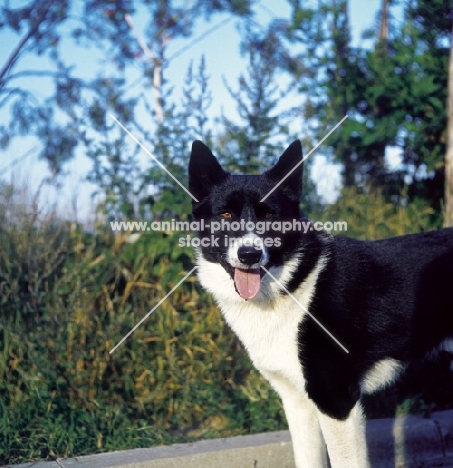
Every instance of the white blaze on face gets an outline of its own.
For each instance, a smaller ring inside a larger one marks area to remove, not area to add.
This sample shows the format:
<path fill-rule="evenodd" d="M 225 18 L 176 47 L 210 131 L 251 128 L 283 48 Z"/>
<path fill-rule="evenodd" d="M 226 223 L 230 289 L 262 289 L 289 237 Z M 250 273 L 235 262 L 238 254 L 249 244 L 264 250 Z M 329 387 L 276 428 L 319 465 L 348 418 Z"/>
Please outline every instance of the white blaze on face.
<path fill-rule="evenodd" d="M 234 267 L 234 280 L 236 289 L 241 297 L 245 299 L 253 299 L 259 292 L 261 283 L 260 266 L 268 263 L 268 255 L 267 250 L 263 243 L 262 239 L 254 233 L 249 233 L 234 240 L 230 237 L 230 243 L 227 256 L 229 264 Z M 238 254 L 238 249 L 242 246 L 254 247 L 262 252 L 260 260 L 257 264 L 251 266 L 243 264 L 239 259 Z"/>

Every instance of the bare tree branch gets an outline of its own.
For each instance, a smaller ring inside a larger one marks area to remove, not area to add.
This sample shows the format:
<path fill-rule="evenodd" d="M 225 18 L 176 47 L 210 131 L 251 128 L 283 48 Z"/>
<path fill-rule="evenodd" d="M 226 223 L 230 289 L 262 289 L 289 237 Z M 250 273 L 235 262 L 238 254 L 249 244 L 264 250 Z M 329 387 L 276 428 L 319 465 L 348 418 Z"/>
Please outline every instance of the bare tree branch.
<path fill-rule="evenodd" d="M 25 70 L 9 75 L 8 77 L 8 81 L 19 78 L 32 76 L 35 77 L 52 77 L 55 75 L 55 71 L 38 70 Z"/>
<path fill-rule="evenodd" d="M 15 48 L 14 48 L 6 62 L 0 71 L 0 88 L 4 86 L 7 81 L 4 77 L 14 64 L 18 57 L 21 51 L 25 45 L 38 31 L 40 26 L 44 21 L 51 6 L 54 0 L 50 0 L 45 4 L 41 8 L 38 14 L 27 33 L 19 42 Z"/>

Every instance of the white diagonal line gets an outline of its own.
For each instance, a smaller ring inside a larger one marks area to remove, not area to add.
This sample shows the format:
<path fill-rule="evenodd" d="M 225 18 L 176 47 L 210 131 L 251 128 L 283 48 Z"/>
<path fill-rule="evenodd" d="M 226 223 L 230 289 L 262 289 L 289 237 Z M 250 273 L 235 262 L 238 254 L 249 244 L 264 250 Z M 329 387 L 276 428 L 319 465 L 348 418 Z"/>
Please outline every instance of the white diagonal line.
<path fill-rule="evenodd" d="M 195 196 L 194 197 L 185 186 L 178 180 L 145 146 L 131 133 L 122 123 L 118 121 L 114 115 L 110 113 L 110 117 L 135 141 L 155 162 L 179 185 L 192 199 L 198 202 Z"/>
<path fill-rule="evenodd" d="M 293 300 L 297 304 L 325 331 L 345 352 L 349 354 L 349 352 L 345 346 L 315 317 L 310 313 L 307 309 L 295 296 L 290 293 L 286 287 L 267 270 L 264 266 L 261 266 L 262 269 L 287 293 Z"/>
<path fill-rule="evenodd" d="M 150 312 L 137 323 L 123 338 L 108 354 L 112 354 L 131 334 L 151 315 L 170 295 L 190 276 L 198 267 L 196 266 L 188 273 L 178 282 L 176 286 L 175 286 L 152 308 Z"/>
<path fill-rule="evenodd" d="M 328 134 L 320 141 L 319 141 L 311 151 L 284 177 L 277 184 L 259 201 L 262 202 L 267 199 L 269 195 L 275 190 L 301 165 L 319 146 L 348 118 L 347 114 L 334 128 L 330 130 Z"/>

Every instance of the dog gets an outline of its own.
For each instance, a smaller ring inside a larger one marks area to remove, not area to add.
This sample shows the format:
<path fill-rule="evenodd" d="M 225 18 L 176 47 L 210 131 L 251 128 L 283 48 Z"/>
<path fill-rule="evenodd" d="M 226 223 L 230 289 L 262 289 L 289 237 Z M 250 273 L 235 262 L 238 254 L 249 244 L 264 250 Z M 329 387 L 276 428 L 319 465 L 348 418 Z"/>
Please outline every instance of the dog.
<path fill-rule="evenodd" d="M 318 231 L 311 222 L 308 229 L 299 229 L 303 169 L 301 143 L 296 140 L 282 154 L 275 165 L 261 175 L 231 175 L 223 169 L 209 148 L 200 141 L 193 142 L 189 166 L 189 189 L 193 197 L 193 219 L 205 223 L 198 233 L 201 245 L 196 250 L 199 280 L 204 288 L 212 293 L 227 322 L 243 344 L 255 366 L 281 397 L 293 444 L 296 466 L 300 468 L 328 467 L 328 459 L 333 468 L 361 468 L 369 466 L 360 396 L 372 393 L 394 381 L 411 360 L 420 358 L 436 349 L 453 350 L 453 228 L 374 241 L 362 241 Z M 290 226 L 297 228 L 284 230 L 281 226 Z"/>

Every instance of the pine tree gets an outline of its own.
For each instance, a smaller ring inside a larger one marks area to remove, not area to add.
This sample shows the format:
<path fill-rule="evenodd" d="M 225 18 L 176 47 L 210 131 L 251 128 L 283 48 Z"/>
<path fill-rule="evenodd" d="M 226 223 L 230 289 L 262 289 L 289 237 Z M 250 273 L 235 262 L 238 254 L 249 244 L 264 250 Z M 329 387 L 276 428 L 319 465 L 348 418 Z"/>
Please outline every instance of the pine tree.
<path fill-rule="evenodd" d="M 342 0 L 320 0 L 318 8 L 303 8 L 296 1 L 293 16 L 293 27 L 288 37 L 296 43 L 305 45 L 298 58 L 318 71 L 317 76 L 306 74 L 299 76 L 301 90 L 317 97 L 309 99 L 306 111 L 307 118 L 320 120 L 319 137 L 347 112 L 350 117 L 326 143 L 344 168 L 344 186 L 357 185 L 365 190 L 382 188 L 390 200 L 399 201 L 402 187 L 409 185 L 406 191 L 410 201 L 416 197 L 428 197 L 436 210 L 440 208 L 446 117 L 445 109 L 448 54 L 444 40 L 450 36 L 450 22 L 445 20 L 451 15 L 452 8 L 449 0 L 418 0 L 405 5 L 405 24 L 401 27 L 393 26 L 391 15 L 392 1 L 383 0 L 380 27 L 374 33 L 377 42 L 374 49 L 351 48 L 347 24 L 347 3 Z M 390 172 L 385 165 L 386 150 L 391 147 L 400 147 L 403 158 L 402 169 Z"/>
<path fill-rule="evenodd" d="M 275 60 L 276 52 L 276 44 L 271 35 L 267 37 L 249 30 L 244 41 L 243 48 L 248 56 L 249 63 L 245 74 L 241 74 L 238 80 L 238 89 L 234 90 L 226 82 L 225 84 L 236 105 L 240 119 L 239 123 L 224 115 L 221 122 L 226 129 L 219 139 L 219 151 L 226 159 L 226 165 L 231 169 L 236 168 L 242 173 L 258 173 L 275 161 L 290 138 L 286 118 L 278 109 L 279 100 L 285 95 L 285 91 L 279 91 L 275 81 L 277 68 Z"/>

